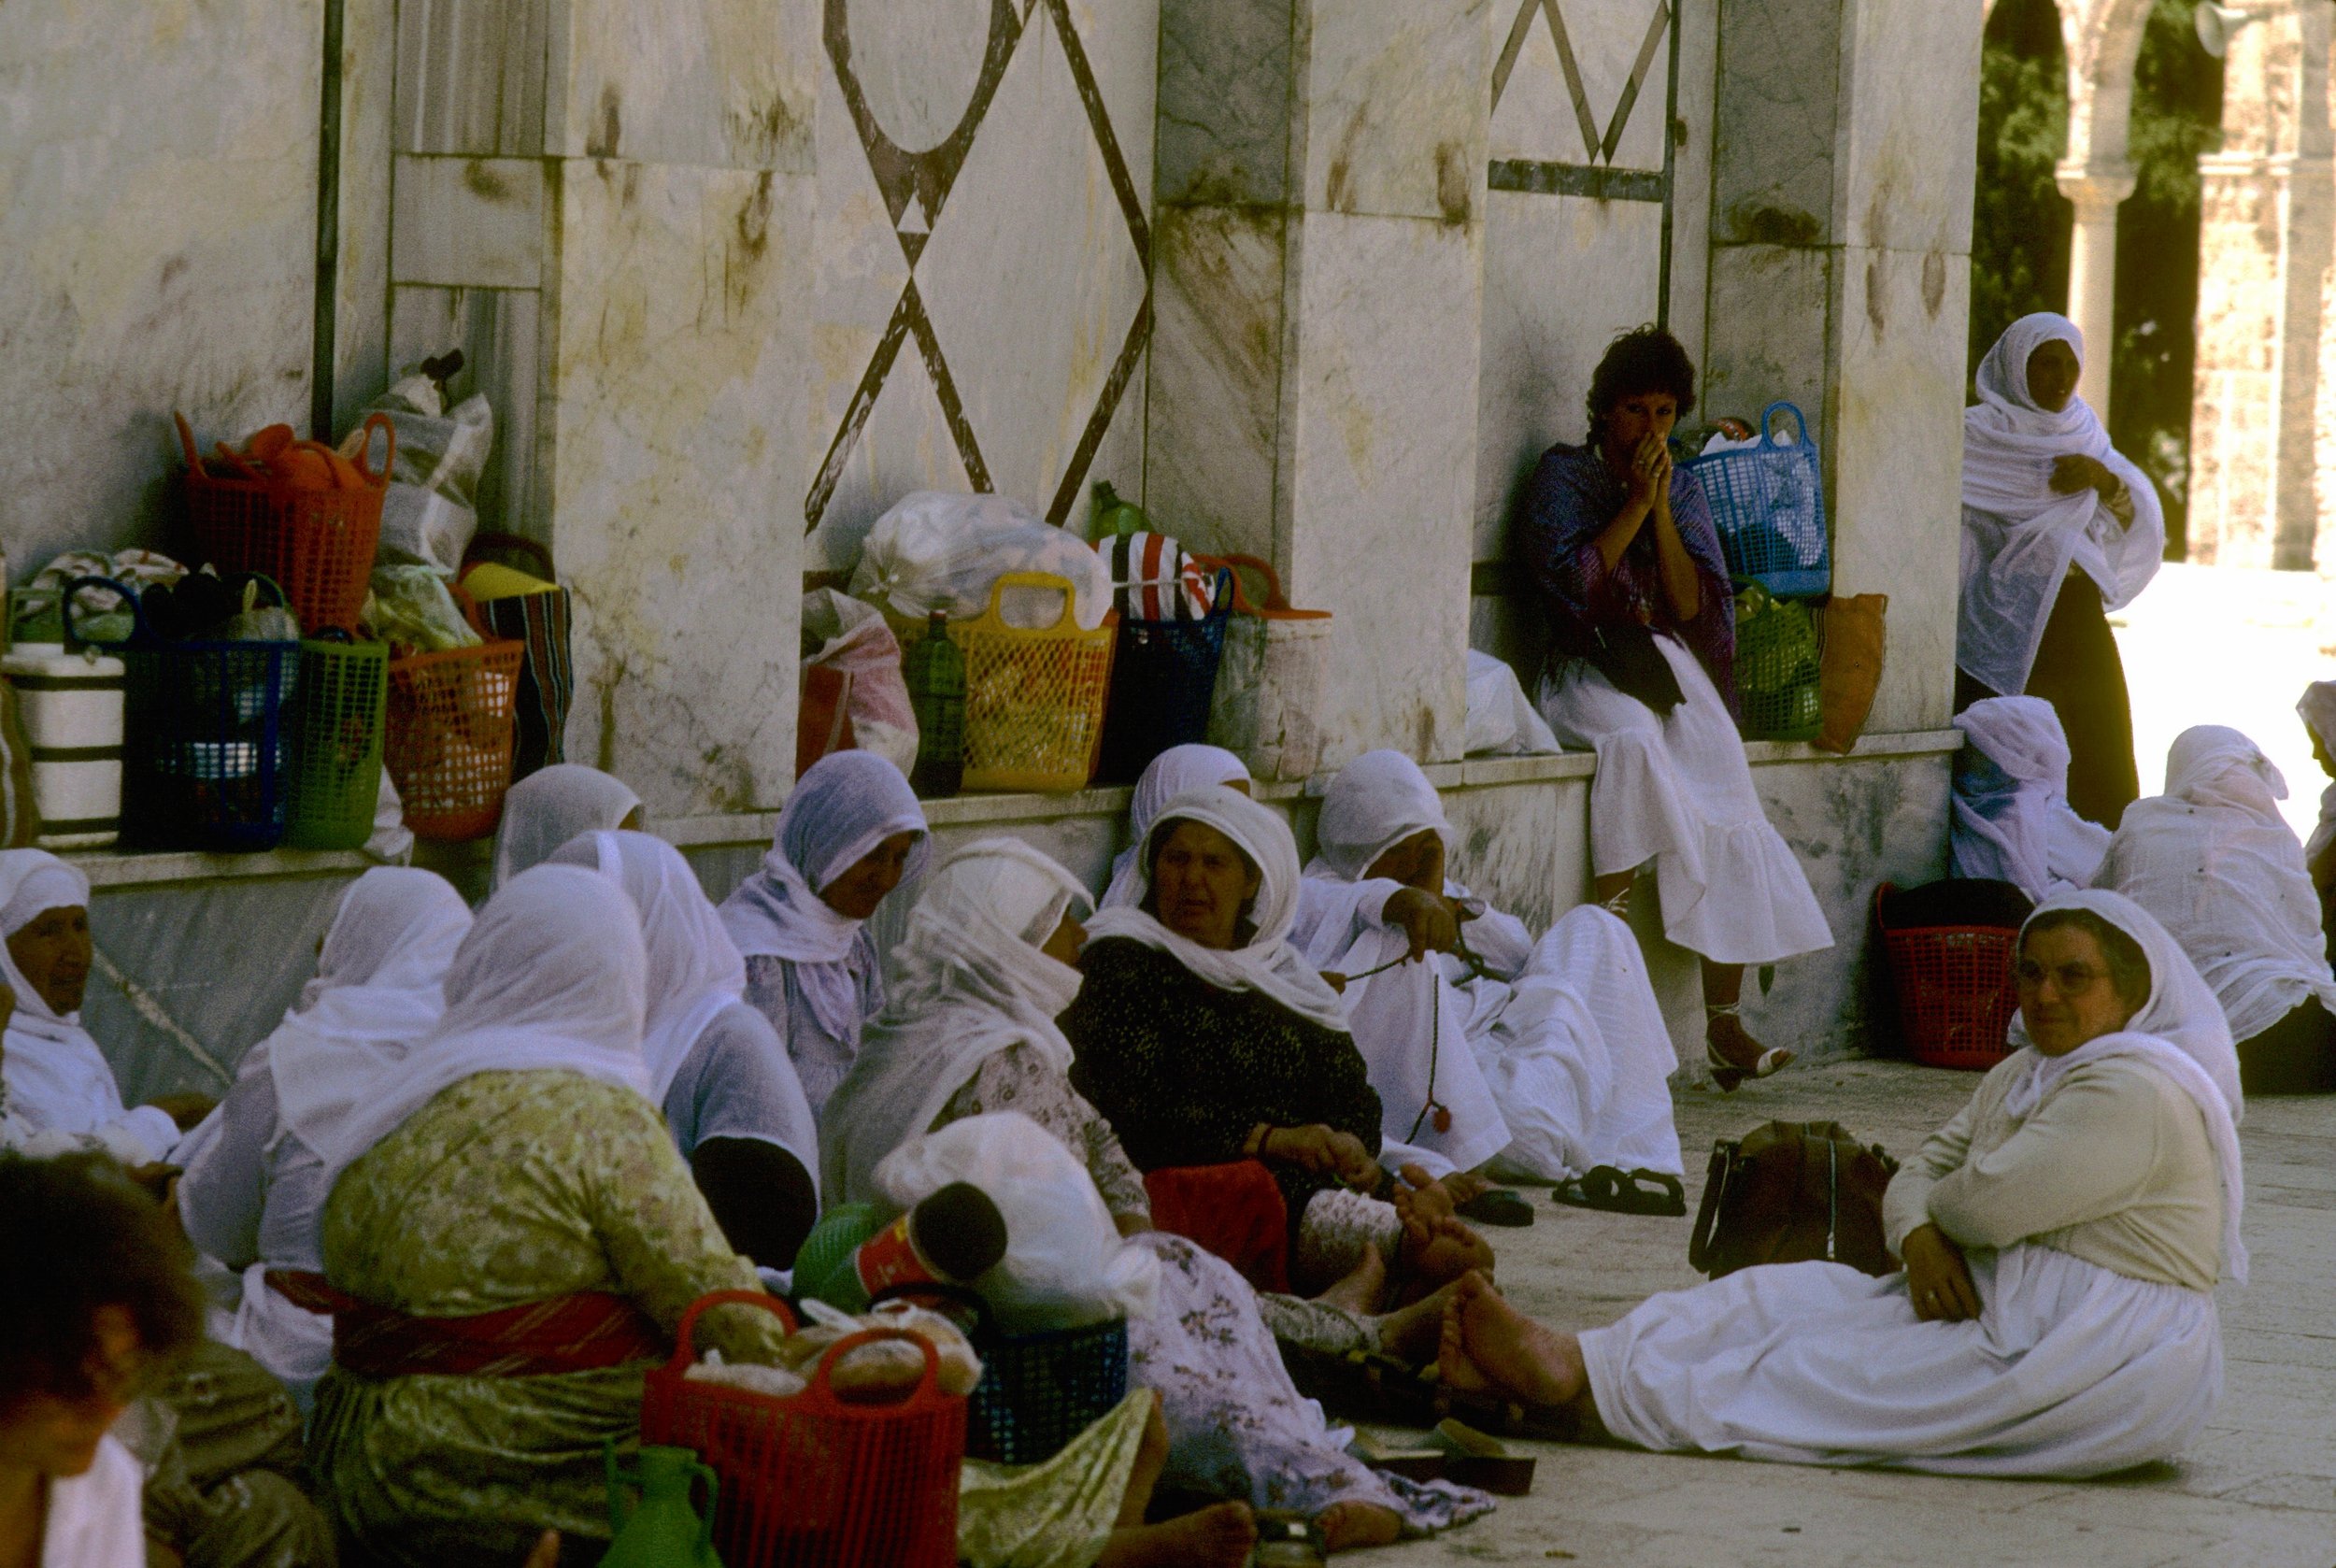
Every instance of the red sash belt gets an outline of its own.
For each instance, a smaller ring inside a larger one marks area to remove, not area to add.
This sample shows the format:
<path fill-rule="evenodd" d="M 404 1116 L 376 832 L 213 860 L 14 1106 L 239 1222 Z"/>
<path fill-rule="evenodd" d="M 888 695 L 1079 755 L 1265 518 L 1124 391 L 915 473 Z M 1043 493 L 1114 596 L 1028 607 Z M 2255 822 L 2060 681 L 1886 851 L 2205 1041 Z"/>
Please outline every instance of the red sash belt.
<path fill-rule="evenodd" d="M 1288 1215 L 1285 1200 L 1272 1173 L 1259 1161 L 1246 1160 L 1219 1164 L 1161 1168 L 1147 1172 L 1144 1177 L 1156 1228 L 1189 1238 L 1231 1263 L 1256 1290 L 1287 1293 Z"/>
<path fill-rule="evenodd" d="M 671 1346 L 653 1321 L 626 1298 L 607 1292 L 579 1292 L 481 1314 L 454 1317 L 418 1317 L 358 1299 L 332 1286 L 320 1274 L 271 1269 L 265 1276 L 268 1286 L 300 1307 L 334 1318 L 334 1361 L 347 1371 L 373 1377 L 427 1375 L 498 1377 L 540 1376 L 598 1369 L 666 1357 Z"/>

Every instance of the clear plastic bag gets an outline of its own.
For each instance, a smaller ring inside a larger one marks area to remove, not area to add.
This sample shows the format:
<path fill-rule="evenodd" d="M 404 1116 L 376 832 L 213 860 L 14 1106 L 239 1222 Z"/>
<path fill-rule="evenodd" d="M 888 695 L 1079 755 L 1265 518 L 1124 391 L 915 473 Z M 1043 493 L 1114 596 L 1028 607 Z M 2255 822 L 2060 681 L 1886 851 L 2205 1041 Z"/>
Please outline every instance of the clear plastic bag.
<path fill-rule="evenodd" d="M 1111 607 L 1112 585 L 1104 559 L 1078 536 L 1049 524 L 1024 504 L 1003 496 L 917 491 L 886 510 L 870 531 L 850 580 L 851 596 L 879 605 L 899 620 L 922 623 L 935 608 L 946 611 L 952 621 L 973 620 L 988 610 L 992 584 L 1008 572 L 1039 572 L 1068 579 L 1075 589 L 1075 619 L 1081 629 L 1094 631 Z M 1014 588 L 1004 596 L 1000 612 L 1009 625 L 1027 631 L 1054 625 L 1061 614 L 1061 594 Z"/>
<path fill-rule="evenodd" d="M 475 394 L 450 410 L 445 409 L 437 387 L 427 376 L 409 373 L 364 410 L 384 413 L 395 429 L 395 453 L 390 486 L 384 498 L 377 560 L 382 563 L 433 565 L 449 574 L 458 569 L 477 525 L 474 492 L 491 450 L 494 421 L 484 394 Z"/>
<path fill-rule="evenodd" d="M 370 592 L 361 619 L 370 635 L 407 649 L 426 652 L 477 646 L 484 641 L 456 605 L 443 577 L 432 567 L 414 565 L 377 566 L 372 575 Z"/>
<path fill-rule="evenodd" d="M 873 1182 L 885 1199 L 905 1209 L 952 1181 L 967 1181 L 990 1197 L 1005 1221 L 1008 1242 L 1005 1257 L 971 1285 L 989 1302 L 1004 1331 L 1024 1333 L 1074 1327 L 1148 1311 L 1158 1287 L 1158 1259 L 1147 1249 L 1123 1243 L 1085 1166 L 1053 1135 L 1018 1111 L 966 1118 L 903 1146 L 881 1161 Z"/>

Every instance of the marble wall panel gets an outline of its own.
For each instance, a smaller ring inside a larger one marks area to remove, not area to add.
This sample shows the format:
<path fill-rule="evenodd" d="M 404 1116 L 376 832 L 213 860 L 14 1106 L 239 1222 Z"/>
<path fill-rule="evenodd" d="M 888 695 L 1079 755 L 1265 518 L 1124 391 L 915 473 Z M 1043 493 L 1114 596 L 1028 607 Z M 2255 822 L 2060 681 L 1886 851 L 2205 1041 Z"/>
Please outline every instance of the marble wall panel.
<path fill-rule="evenodd" d="M 337 306 L 335 331 L 335 398 L 336 428 L 348 429 L 353 413 L 386 386 L 392 367 L 388 363 L 389 270 L 391 228 L 391 173 L 395 137 L 393 105 L 396 0 L 344 0 L 344 53 L 342 81 L 342 141 L 338 197 Z"/>
<path fill-rule="evenodd" d="M 548 520 L 540 514 L 539 388 L 543 371 L 541 295 L 535 291 L 399 286 L 393 292 L 387 361 L 393 373 L 459 347 L 465 355 L 464 370 L 449 383 L 449 393 L 459 401 L 476 392 L 485 393 L 494 415 L 494 439 L 474 493 L 481 532 L 510 532 L 548 541 Z"/>
<path fill-rule="evenodd" d="M 1669 39 L 1661 0 L 1495 0 L 1492 38 L 1495 60 L 1508 63 L 1505 74 L 1495 69 L 1497 101 L 1492 119 L 1492 156 L 1578 164 L 1591 164 L 1655 170 L 1663 166 L 1663 102 L 1668 75 Z M 1560 27 L 1574 70 L 1570 80 L 1560 47 Z"/>
<path fill-rule="evenodd" d="M 773 500 L 800 491 L 801 366 L 806 350 L 811 181 L 768 171 L 677 167 L 599 161 L 560 164 L 557 194 L 561 249 L 554 311 L 552 543 L 577 598 L 576 700 L 569 753 L 625 777 L 658 817 L 749 809 L 782 796 L 792 771 L 801 530 Z"/>
<path fill-rule="evenodd" d="M 1951 759 L 1939 755 L 1814 765 L 1782 763 L 1754 766 L 1753 776 L 1767 814 L 1800 860 L 1835 935 L 1832 948 L 1775 965 L 1773 988 L 1761 995 L 1758 975 L 1747 975 L 1745 994 L 1746 1026 L 1769 1044 L 1791 1046 L 1809 1058 L 1889 1048 L 1896 1031 L 1886 1011 L 1876 1016 L 1878 947 L 1870 937 L 1873 891 L 1883 880 L 1912 887 L 1944 875 Z"/>
<path fill-rule="evenodd" d="M 401 156 L 395 162 L 391 275 L 394 283 L 506 289 L 534 289 L 540 284 L 544 251 L 544 162 L 537 160 Z"/>
<path fill-rule="evenodd" d="M 29 573 L 64 549 L 160 543 L 178 452 L 168 413 L 182 408 L 205 441 L 239 437 L 273 421 L 307 425 L 313 353 L 315 213 L 321 53 L 320 12 L 293 0 L 219 0 L 197 10 L 115 0 L 10 7 L 0 12 L 0 111 L 7 126 L 0 183 L 0 406 L 39 432 L 0 454 L 0 543 L 16 573 Z"/>
<path fill-rule="evenodd" d="M 402 152 L 493 157 L 534 157 L 547 151 L 545 130 L 548 43 L 556 0 L 398 0 L 396 7 L 395 150 Z"/>
<path fill-rule="evenodd" d="M 1961 418 L 1970 269 L 1959 255 L 1845 248 L 1835 272 L 1837 344 L 1828 462 L 1835 592 L 1889 593 L 1887 661 L 1868 728 L 1878 734 L 1942 728 L 1951 717 L 1960 528 Z"/>
<path fill-rule="evenodd" d="M 1290 121 L 1295 96 L 1293 31 L 1299 19 L 1295 0 L 1160 0 L 1157 152 L 1154 188 L 1161 205 L 1281 206 L 1289 195 Z"/>
<path fill-rule="evenodd" d="M 1278 209 L 1261 207 L 1163 207 L 1155 232 L 1154 293 L 1156 327 L 1149 362 L 1145 504 L 1163 527 L 1191 547 L 1269 556 L 1273 551 L 1284 300 L 1283 247 L 1287 220 Z"/>
<path fill-rule="evenodd" d="M 1289 535 L 1278 556 L 1291 600 L 1338 616 L 1326 726 L 1326 767 L 1372 747 L 1395 746 L 1426 762 L 1458 756 L 1463 720 L 1462 676 L 1467 620 L 1467 571 L 1475 448 L 1474 402 L 1482 255 L 1478 224 L 1308 212 L 1292 224 L 1289 251 L 1299 273 L 1295 360 L 1285 363 L 1279 488 Z"/>
<path fill-rule="evenodd" d="M 1709 262 L 1709 303 L 1699 406 L 1705 415 L 1730 414 L 1753 419 L 1767 403 L 1781 399 L 1795 403 L 1812 421 L 1822 421 L 1828 385 L 1827 342 L 1833 256 L 1824 249 L 1759 245 L 1715 245 Z"/>
<path fill-rule="evenodd" d="M 1481 199 L 1486 141 L 1484 86 L 1488 77 L 1491 0 L 1409 0 L 1400 7 L 1306 4 L 1299 7 L 1303 68 L 1303 201 L 1310 209 L 1440 219 L 1457 224 L 1476 215 Z"/>
<path fill-rule="evenodd" d="M 1445 791 L 1446 813 L 1454 829 L 1450 876 L 1502 909 L 1516 915 L 1538 933 L 1589 894 L 1589 860 L 1588 834 L 1588 778 L 1575 778 L 1542 784 Z"/>
<path fill-rule="evenodd" d="M 550 13 L 545 115 L 546 150 L 558 156 L 613 158 L 697 166 L 811 174 L 819 32 L 812 0 L 565 0 Z M 845 0 L 854 11 L 875 9 L 885 0 Z"/>
<path fill-rule="evenodd" d="M 1844 0 L 1845 19 L 1854 39 L 1842 69 L 1838 242 L 1907 251 L 1969 254 L 1976 164 L 1977 97 L 1983 22 L 1969 6 L 1903 4 L 1902 0 Z"/>
<path fill-rule="evenodd" d="M 1580 164 L 1591 158 L 1591 145 L 1564 73 L 1555 36 L 1542 0 L 1499 0 L 1492 21 L 1495 60 L 1507 60 L 1506 76 L 1494 75 L 1494 101 L 1488 122 L 1488 151 L 1490 158 Z"/>
<path fill-rule="evenodd" d="M 1614 335 L 1656 318 L 1661 209 L 1653 204 L 1492 191 L 1485 228 L 1483 347 L 1477 392 L 1477 447 L 1474 498 L 1474 559 L 1503 560 L 1511 514 L 1521 486 L 1543 452 L 1555 442 L 1580 442 L 1587 425 L 1582 403 L 1596 365 Z M 1583 276 L 1601 279 L 1594 290 L 1574 286 Z"/>
<path fill-rule="evenodd" d="M 1845 0 L 1729 0 L 1719 35 L 1716 113 L 1716 172 L 1712 201 L 1714 245 L 1746 243 L 1792 246 L 1824 245 L 1835 241 L 1835 158 Z M 1923 7 L 1904 8 L 1961 12 L 1960 7 Z"/>

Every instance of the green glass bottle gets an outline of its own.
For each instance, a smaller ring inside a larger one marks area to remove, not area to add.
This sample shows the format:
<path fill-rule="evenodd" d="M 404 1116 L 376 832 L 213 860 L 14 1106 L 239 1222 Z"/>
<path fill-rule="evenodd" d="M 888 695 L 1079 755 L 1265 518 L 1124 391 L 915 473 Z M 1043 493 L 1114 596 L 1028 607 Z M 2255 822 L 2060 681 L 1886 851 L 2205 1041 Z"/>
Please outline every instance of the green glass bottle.
<path fill-rule="evenodd" d="M 687 1447 L 643 1446 L 638 1451 L 637 1468 L 628 1472 L 620 1466 L 614 1439 L 605 1439 L 604 1448 L 612 1543 L 601 1561 L 605 1568 L 722 1568 L 711 1541 L 718 1486 L 715 1473 Z M 694 1482 L 705 1484 L 705 1510 L 702 1515 L 691 1505 Z M 636 1504 L 626 1494 L 633 1489 L 641 1494 Z"/>
<path fill-rule="evenodd" d="M 919 727 L 919 745 L 910 781 L 918 796 L 930 799 L 954 796 L 962 785 L 966 675 L 963 654 L 950 637 L 946 611 L 934 610 L 931 616 L 926 634 L 904 656 L 904 676 Z"/>
<path fill-rule="evenodd" d="M 1093 489 L 1093 510 L 1092 537 L 1097 540 L 1149 530 L 1149 520 L 1141 507 L 1118 496 L 1112 484 L 1107 480 L 1098 480 Z"/>

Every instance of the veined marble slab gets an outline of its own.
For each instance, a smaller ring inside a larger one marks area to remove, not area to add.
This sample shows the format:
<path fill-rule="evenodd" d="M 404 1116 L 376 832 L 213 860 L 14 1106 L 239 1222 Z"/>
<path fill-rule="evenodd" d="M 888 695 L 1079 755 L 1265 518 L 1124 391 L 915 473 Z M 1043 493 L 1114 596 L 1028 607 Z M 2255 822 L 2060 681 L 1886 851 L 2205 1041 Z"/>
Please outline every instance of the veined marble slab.
<path fill-rule="evenodd" d="M 812 174 L 816 75 L 819 54 L 817 11 L 810 0 L 559 0 L 548 28 L 545 132 L 547 151 L 559 156 L 620 158 L 684 165 Z"/>
<path fill-rule="evenodd" d="M 1490 0 L 1407 0 L 1399 6 L 1353 6 L 1309 1 L 1297 7 L 1303 61 L 1304 201 L 1308 208 L 1346 213 L 1420 217 L 1461 224 L 1478 214 L 1484 176 Z"/>
<path fill-rule="evenodd" d="M 537 160 L 402 156 L 395 160 L 391 274 L 393 283 L 505 289 L 534 289 L 540 284 L 544 248 L 544 162 Z"/>
<path fill-rule="evenodd" d="M 402 152 L 492 157 L 531 157 L 545 154 L 546 50 L 556 0 L 397 0 L 396 14 L 395 150 Z"/>
<path fill-rule="evenodd" d="M 1293 78 L 1293 32 L 1302 0 L 1159 0 L 1159 135 L 1156 187 L 1160 203 L 1241 207 L 1282 205 L 1289 196 L 1290 122 L 1296 93 Z"/>
<path fill-rule="evenodd" d="M 458 401 L 476 391 L 486 394 L 494 418 L 493 441 L 474 493 L 480 532 L 506 532 L 546 539 L 548 520 L 540 516 L 539 471 L 548 461 L 538 446 L 543 427 L 538 414 L 542 320 L 541 296 L 534 290 L 453 289 L 406 285 L 394 289 L 388 357 L 401 368 L 460 347 L 465 355 L 464 370 L 449 384 L 449 394 Z"/>

